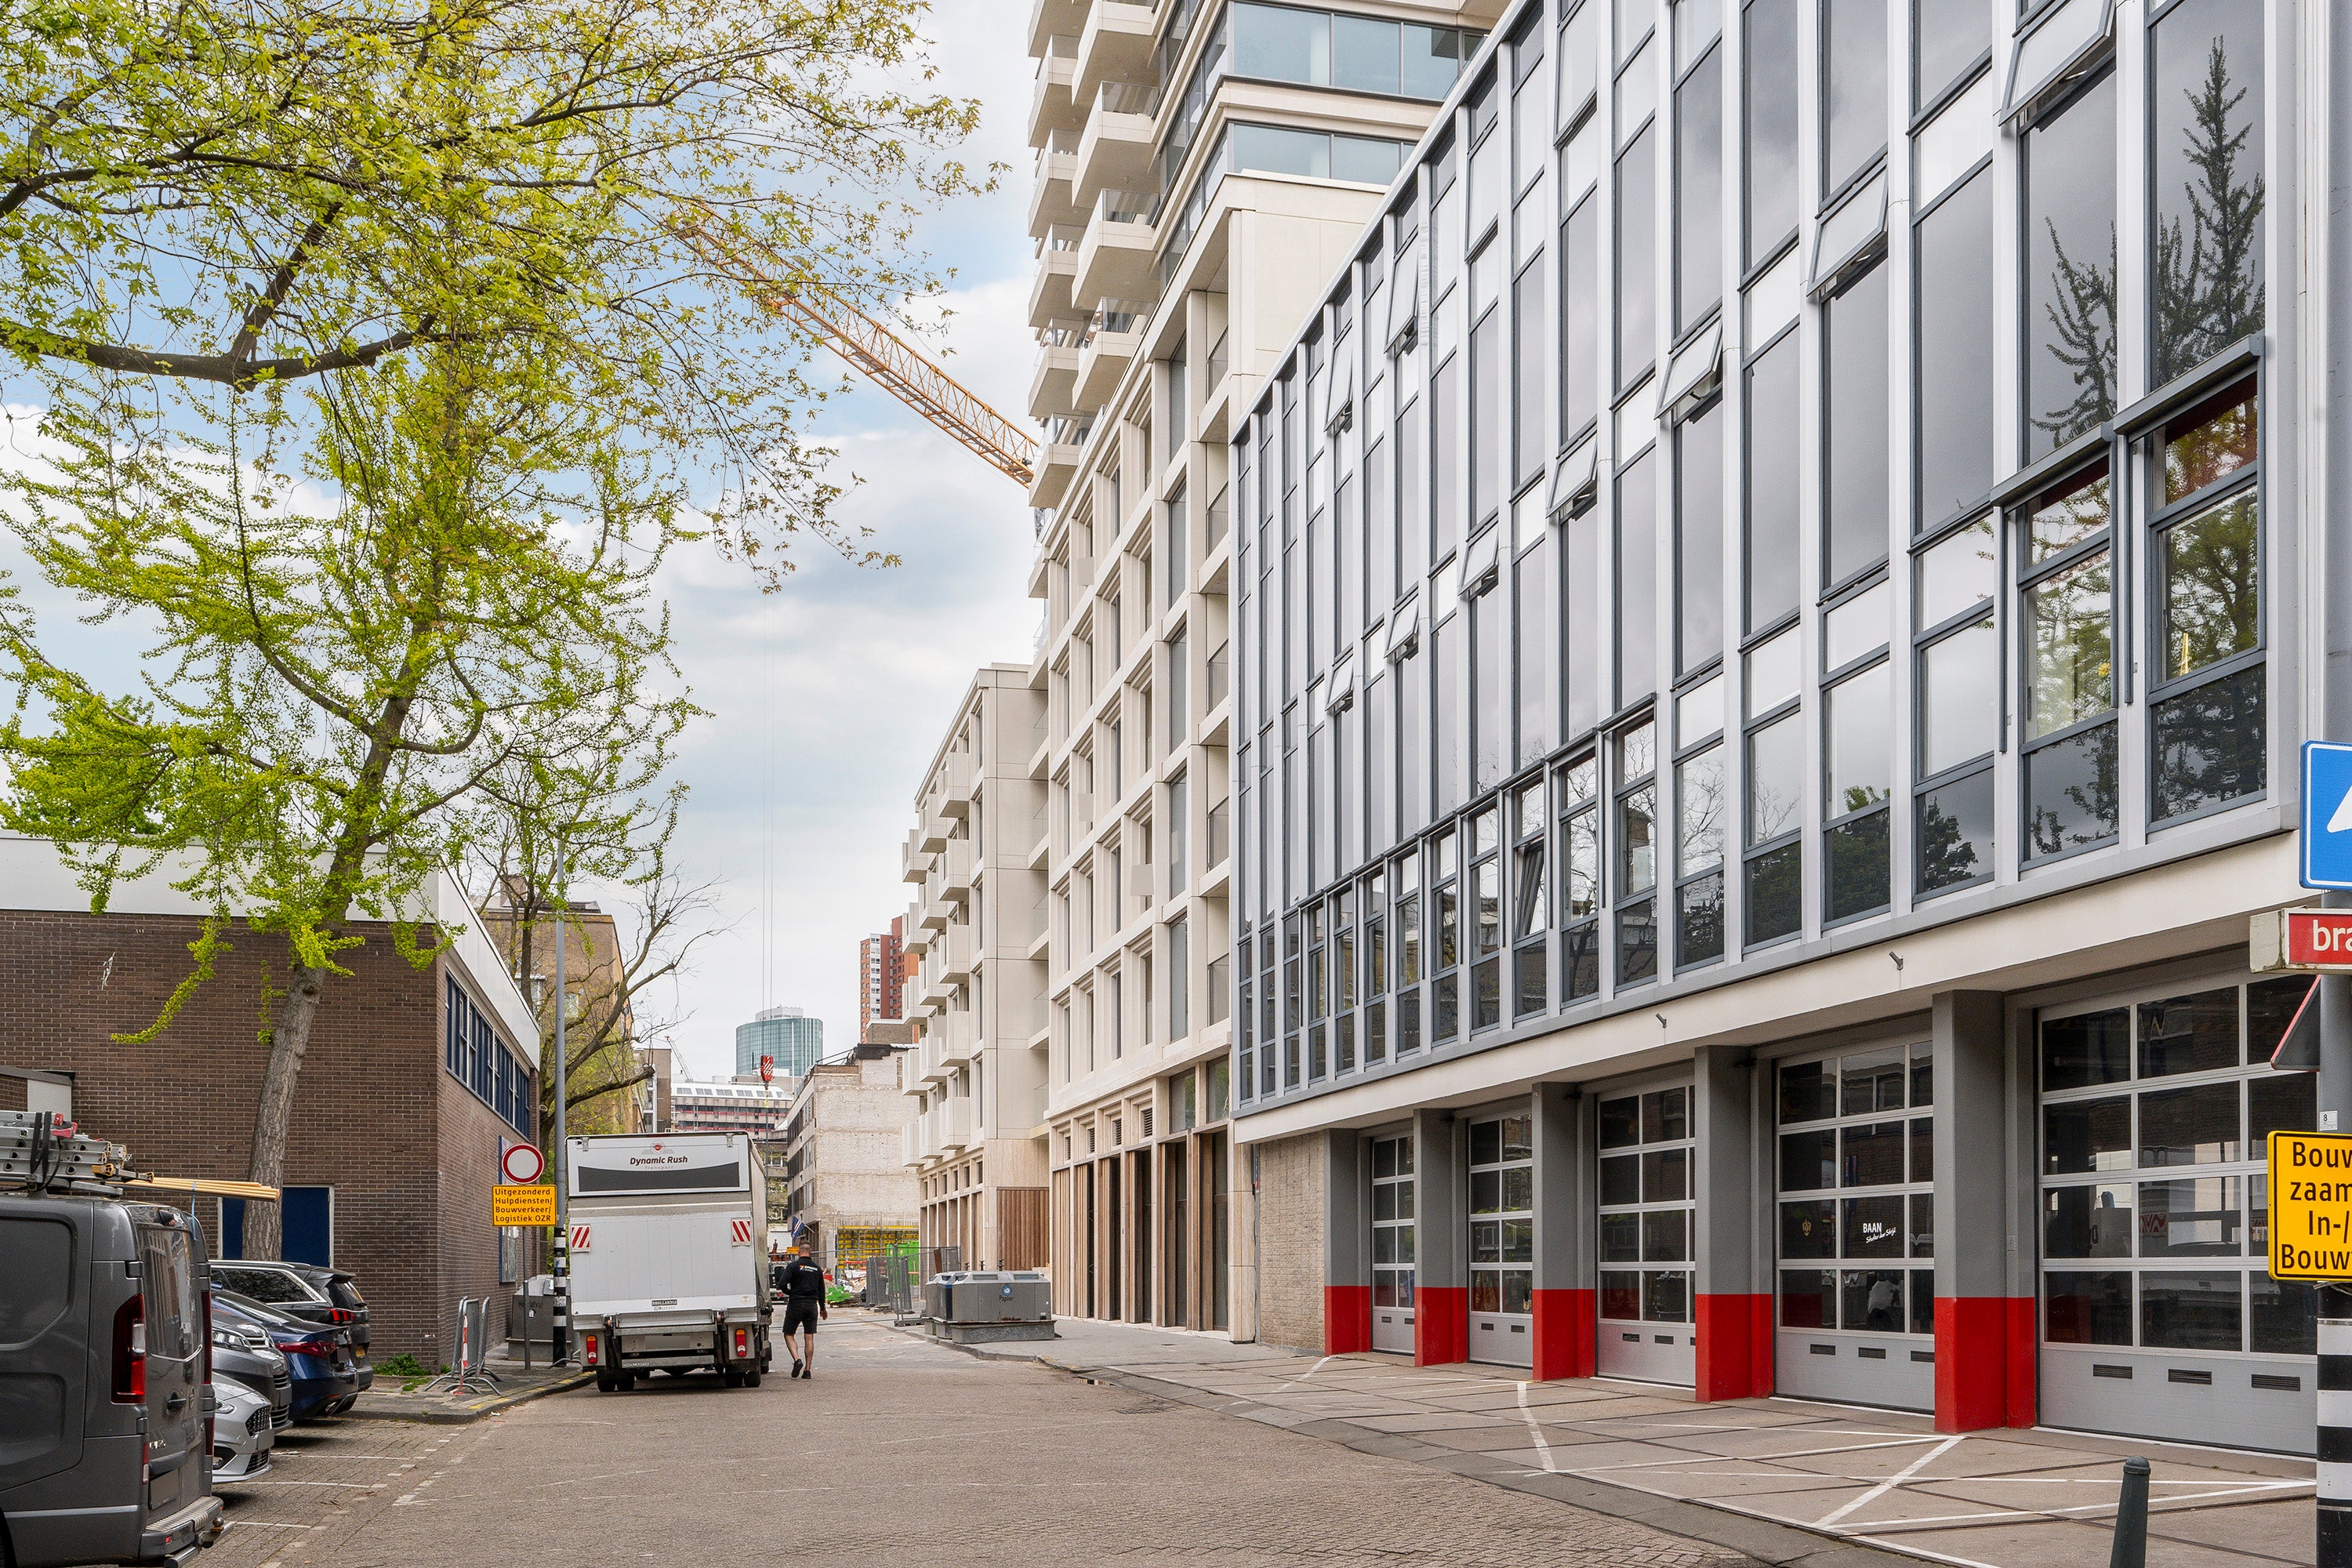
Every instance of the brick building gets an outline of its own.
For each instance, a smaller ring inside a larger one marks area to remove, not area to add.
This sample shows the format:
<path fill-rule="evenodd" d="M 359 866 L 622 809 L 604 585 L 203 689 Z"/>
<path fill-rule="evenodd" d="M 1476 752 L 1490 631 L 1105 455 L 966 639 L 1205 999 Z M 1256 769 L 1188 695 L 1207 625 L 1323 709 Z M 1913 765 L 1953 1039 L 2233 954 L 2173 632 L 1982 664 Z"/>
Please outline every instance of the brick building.
<path fill-rule="evenodd" d="M 450 879 L 436 878 L 420 919 L 463 922 L 446 949 L 421 968 L 396 952 L 388 924 L 355 924 L 363 942 L 338 956 L 352 973 L 331 981 L 308 1047 L 286 1156 L 288 1253 L 355 1273 L 372 1305 L 373 1354 L 444 1359 L 457 1299 L 491 1296 L 494 1334 L 502 1313 L 500 1245 L 488 1211 L 502 1143 L 523 1139 L 536 1089 L 536 1035 L 528 1008 Z M 256 1026 L 264 985 L 283 984 L 288 955 L 283 939 L 234 927 L 214 973 L 152 1044 L 123 1044 L 112 1037 L 145 1029 L 188 970 L 204 912 L 159 875 L 117 888 L 108 913 L 96 915 L 47 841 L 0 837 L 0 941 L 8 983 L 0 985 L 0 1083 L 52 1094 L 69 1079 L 70 1109 L 88 1132 L 127 1145 L 138 1168 L 180 1176 L 243 1179 L 247 1173 L 256 1101 L 268 1055 Z M 219 1251 L 224 1220 L 217 1202 L 198 1198 L 194 1211 Z M 509 1256 L 504 1273 L 528 1272 L 533 1260 Z"/>
<path fill-rule="evenodd" d="M 904 918 L 893 918 L 888 930 L 863 939 L 859 950 L 860 994 L 860 1037 L 862 1041 L 874 1023 L 904 1019 L 904 984 L 908 969 L 904 942 Z"/>

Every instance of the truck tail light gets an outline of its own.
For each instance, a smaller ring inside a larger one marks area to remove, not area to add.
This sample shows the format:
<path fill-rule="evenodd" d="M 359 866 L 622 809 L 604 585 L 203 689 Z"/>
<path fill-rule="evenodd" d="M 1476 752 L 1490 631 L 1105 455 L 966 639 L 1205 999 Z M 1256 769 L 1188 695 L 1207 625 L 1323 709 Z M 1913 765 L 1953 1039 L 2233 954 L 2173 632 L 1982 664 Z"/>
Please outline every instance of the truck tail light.
<path fill-rule="evenodd" d="M 599 1364 L 599 1341 L 597 1335 L 592 1332 L 583 1335 L 583 1362 L 586 1366 L 593 1367 Z"/>
<path fill-rule="evenodd" d="M 143 1318 L 143 1295 L 132 1295 L 119 1307 L 115 1319 L 113 1333 L 113 1402 L 127 1404 L 144 1404 L 146 1396 L 146 1343 Z"/>
<path fill-rule="evenodd" d="M 733 1330 L 733 1357 L 738 1360 L 748 1359 L 750 1355 L 750 1335 L 747 1328 L 738 1327 Z"/>

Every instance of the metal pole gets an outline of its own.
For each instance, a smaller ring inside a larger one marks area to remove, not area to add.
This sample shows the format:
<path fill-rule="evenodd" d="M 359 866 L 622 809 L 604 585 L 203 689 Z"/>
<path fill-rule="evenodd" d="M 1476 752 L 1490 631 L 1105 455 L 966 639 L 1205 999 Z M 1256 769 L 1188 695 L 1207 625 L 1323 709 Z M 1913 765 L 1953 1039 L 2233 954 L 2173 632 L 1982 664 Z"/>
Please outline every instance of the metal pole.
<path fill-rule="evenodd" d="M 2147 1539 L 2150 1466 L 2146 1458 L 2133 1457 L 2125 1461 L 2116 1524 L 2111 1547 L 2110 1568 L 2145 1568 L 2147 1558 Z"/>
<path fill-rule="evenodd" d="M 2324 479 L 2317 505 L 2305 510 L 2326 525 L 2308 531 L 2322 572 L 2324 631 L 2319 738 L 2352 741 L 2352 563 L 2335 559 L 2347 507 L 2352 507 L 2352 27 L 2338 26 L 2333 5 L 2307 9 L 2306 25 L 2323 31 L 2317 56 L 2326 61 L 2317 99 L 2325 106 L 2326 200 L 2310 205 L 2323 287 L 2313 296 L 2323 314 L 2324 390 L 2320 421 Z M 2352 1568 L 2352 1463 L 2341 1462 L 2352 1449 L 2352 1292 L 2332 1284 L 2317 1291 L 2316 1563 L 2319 1568 Z M 2321 1037 L 2316 1100 L 2320 1132 L 2352 1132 L 2352 975 L 2323 974 L 2318 980 Z M 2332 908 L 2352 907 L 2352 896 L 2329 892 L 2322 903 Z M 2305 802 L 2306 815 L 2319 803 Z"/>
<path fill-rule="evenodd" d="M 554 1363 L 559 1365 L 571 1361 L 568 1199 L 568 1145 L 566 1129 L 567 1075 L 565 962 L 568 941 L 568 901 L 559 917 L 554 964 L 553 1005 L 554 1008 L 555 1138 L 558 1225 L 553 1265 L 554 1312 Z"/>

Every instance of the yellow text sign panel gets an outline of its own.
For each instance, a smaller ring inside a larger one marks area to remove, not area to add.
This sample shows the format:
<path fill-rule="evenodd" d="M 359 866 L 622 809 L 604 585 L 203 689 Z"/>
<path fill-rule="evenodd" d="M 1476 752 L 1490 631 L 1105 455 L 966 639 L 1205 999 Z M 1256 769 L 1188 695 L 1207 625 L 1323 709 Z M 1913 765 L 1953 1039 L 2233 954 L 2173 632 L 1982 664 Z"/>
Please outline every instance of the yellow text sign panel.
<path fill-rule="evenodd" d="M 2270 1214 L 2270 1272 L 2274 1278 L 2310 1280 L 2352 1280 L 2352 1136 L 2273 1131 L 2268 1137 Z"/>
<path fill-rule="evenodd" d="M 492 1223 L 498 1226 L 551 1226 L 557 1223 L 557 1192 L 552 1185 L 533 1184 L 530 1185 L 503 1184 L 492 1187 Z"/>

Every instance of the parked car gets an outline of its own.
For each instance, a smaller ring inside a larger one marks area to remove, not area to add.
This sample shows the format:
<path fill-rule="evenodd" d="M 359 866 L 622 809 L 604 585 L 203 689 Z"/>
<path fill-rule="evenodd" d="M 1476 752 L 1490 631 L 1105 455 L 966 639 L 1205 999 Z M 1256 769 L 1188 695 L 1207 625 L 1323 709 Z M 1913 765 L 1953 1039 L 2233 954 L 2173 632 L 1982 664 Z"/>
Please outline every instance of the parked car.
<path fill-rule="evenodd" d="M 210 1461 L 214 1481 L 252 1480 L 271 1469 L 270 1453 L 275 1441 L 270 1400 L 244 1383 L 218 1377 L 211 1386 L 215 1399 Z"/>
<path fill-rule="evenodd" d="M 291 1381 L 291 1418 L 298 1423 L 342 1413 L 355 1402 L 360 1389 L 357 1366 L 352 1355 L 347 1329 L 336 1329 L 292 1319 L 257 1300 L 215 1285 L 211 1294 L 215 1316 L 247 1323 L 267 1336 L 275 1349 L 287 1359 Z"/>
<path fill-rule="evenodd" d="M 291 1424 L 292 1377 L 287 1358 L 278 1352 L 266 1331 L 257 1324 L 247 1325 L 221 1310 L 215 1312 L 211 1331 L 214 1383 L 230 1380 L 253 1390 L 270 1405 L 272 1428 L 280 1431 Z"/>
<path fill-rule="evenodd" d="M 44 1194 L 37 1190 L 0 1192 L 0 1555 L 17 1568 L 54 1568 L 88 1563 L 187 1563 L 221 1526 L 223 1506 L 212 1491 L 205 1428 L 209 1406 L 203 1243 L 184 1215 L 170 1208 L 87 1194 Z M 93 1158 L 68 1134 L 66 1158 L 87 1163 Z"/>
<path fill-rule="evenodd" d="M 214 1262 L 210 1268 L 216 1282 L 293 1317 L 332 1326 L 350 1326 L 354 1330 L 352 1342 L 360 1360 L 365 1362 L 371 1341 L 369 1309 L 355 1277 L 345 1271 L 302 1263 L 256 1259 L 231 1259 Z"/>

